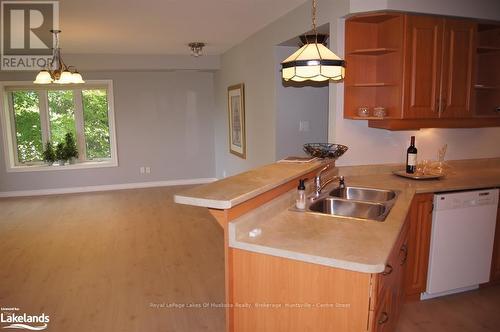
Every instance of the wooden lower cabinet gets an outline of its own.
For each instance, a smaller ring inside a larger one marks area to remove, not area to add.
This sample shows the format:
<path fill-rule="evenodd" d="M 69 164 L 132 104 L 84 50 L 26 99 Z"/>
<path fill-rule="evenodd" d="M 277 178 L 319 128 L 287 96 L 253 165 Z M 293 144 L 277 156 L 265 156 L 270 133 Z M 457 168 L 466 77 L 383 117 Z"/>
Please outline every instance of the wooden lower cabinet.
<path fill-rule="evenodd" d="M 228 331 L 243 332 L 264 332 L 341 331 L 345 332 L 356 331 L 394 331 L 403 297 L 402 289 L 407 258 L 407 222 L 402 230 L 391 254 L 385 272 L 378 274 L 361 273 L 236 249 L 230 248 L 228 294 L 229 301 L 232 305 L 228 311 Z"/>
<path fill-rule="evenodd" d="M 490 283 L 500 283 L 500 204 L 499 204 L 497 216 L 497 221 L 496 226 L 494 246 L 493 253 L 491 271 L 490 279 Z"/>
<path fill-rule="evenodd" d="M 370 274 L 360 273 L 256 253 L 231 248 L 232 254 L 230 289 L 229 299 L 233 306 L 229 311 L 230 325 L 228 331 L 243 332 L 290 332 L 313 331 L 366 331 L 369 305 Z M 252 307 L 244 307 L 247 303 Z"/>
<path fill-rule="evenodd" d="M 409 227 L 408 244 L 408 266 L 404 283 L 405 298 L 408 300 L 419 300 L 420 294 L 426 290 L 427 276 L 429 255 L 431 234 L 433 201 L 433 194 L 416 194 L 413 200 L 408 216 Z"/>
<path fill-rule="evenodd" d="M 373 310 L 369 313 L 374 316 L 370 321 L 371 331 L 395 331 L 404 296 L 403 285 L 407 267 L 409 250 L 408 247 L 408 237 L 409 219 L 407 219 L 398 240 L 395 245 L 386 266 L 386 270 L 382 273 L 375 275 L 376 294 L 372 297 L 373 303 Z"/>

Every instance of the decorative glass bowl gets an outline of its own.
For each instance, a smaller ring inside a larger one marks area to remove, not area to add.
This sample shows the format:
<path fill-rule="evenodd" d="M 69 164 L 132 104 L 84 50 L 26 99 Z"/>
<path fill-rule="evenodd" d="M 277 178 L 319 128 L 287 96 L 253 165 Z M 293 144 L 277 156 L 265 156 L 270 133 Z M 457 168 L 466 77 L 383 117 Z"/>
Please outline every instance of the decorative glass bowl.
<path fill-rule="evenodd" d="M 313 157 L 322 158 L 326 158 L 336 160 L 341 156 L 348 150 L 348 146 L 338 144 L 322 143 L 308 143 L 303 145 L 303 149 L 307 154 Z"/>
<path fill-rule="evenodd" d="M 368 107 L 367 106 L 363 106 L 358 108 L 358 116 L 361 117 L 368 117 L 370 116 L 370 112 Z"/>

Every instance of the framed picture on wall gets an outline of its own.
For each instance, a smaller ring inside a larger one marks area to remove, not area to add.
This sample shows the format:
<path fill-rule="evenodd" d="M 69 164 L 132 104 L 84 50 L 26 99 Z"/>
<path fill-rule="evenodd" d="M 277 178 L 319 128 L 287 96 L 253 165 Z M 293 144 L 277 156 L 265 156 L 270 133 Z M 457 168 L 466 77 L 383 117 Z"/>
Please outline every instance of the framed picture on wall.
<path fill-rule="evenodd" d="M 246 141 L 245 118 L 245 108 L 244 87 L 244 83 L 239 84 L 228 87 L 228 106 L 229 128 L 229 152 L 244 159 L 246 159 Z"/>

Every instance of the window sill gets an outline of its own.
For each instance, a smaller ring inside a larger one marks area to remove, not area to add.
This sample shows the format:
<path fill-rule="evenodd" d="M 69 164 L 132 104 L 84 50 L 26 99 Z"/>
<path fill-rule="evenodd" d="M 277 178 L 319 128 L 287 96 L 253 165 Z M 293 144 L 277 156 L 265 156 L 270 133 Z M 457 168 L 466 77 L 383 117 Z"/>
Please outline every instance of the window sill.
<path fill-rule="evenodd" d="M 7 172 L 26 172 L 49 171 L 53 171 L 76 170 L 97 168 L 118 167 L 118 163 L 115 161 L 89 161 L 87 162 L 81 162 L 73 164 L 68 164 L 61 166 L 56 163 L 52 165 L 47 165 L 45 164 L 41 165 L 21 166 L 12 166 L 7 168 Z"/>

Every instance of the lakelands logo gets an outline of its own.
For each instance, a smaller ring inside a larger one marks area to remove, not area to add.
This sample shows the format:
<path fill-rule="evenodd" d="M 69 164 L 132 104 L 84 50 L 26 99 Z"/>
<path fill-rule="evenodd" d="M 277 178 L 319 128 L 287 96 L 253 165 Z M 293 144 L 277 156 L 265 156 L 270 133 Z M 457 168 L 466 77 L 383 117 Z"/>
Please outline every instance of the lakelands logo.
<path fill-rule="evenodd" d="M 7 308 L 1 307 L 0 320 L 3 329 L 21 329 L 37 331 L 46 329 L 50 321 L 50 317 L 44 313 L 36 315 L 32 315 L 24 313 L 17 313 L 21 310 L 15 307 L 11 308 Z"/>
<path fill-rule="evenodd" d="M 52 52 L 54 45 L 54 38 L 51 30 L 59 30 L 59 1 L 18 1 L 0 0 L 1 4 L 1 14 L 0 18 L 1 34 L 0 41 L 1 55 L 1 70 L 30 70 L 34 71 L 48 67 L 50 64 Z"/>

